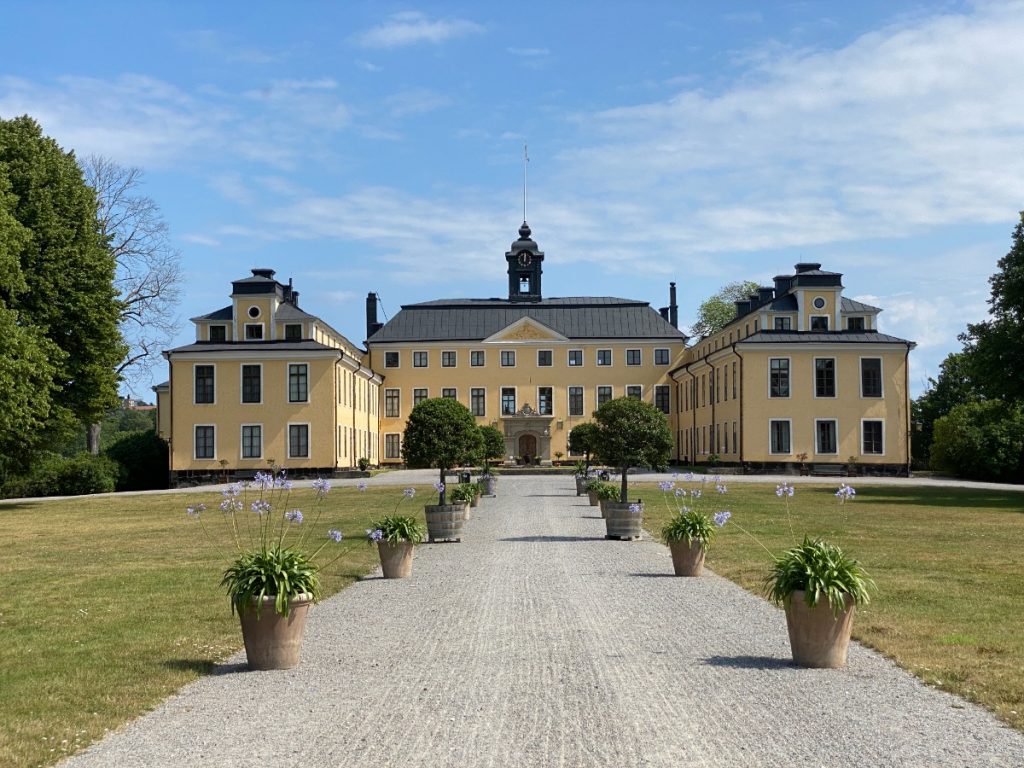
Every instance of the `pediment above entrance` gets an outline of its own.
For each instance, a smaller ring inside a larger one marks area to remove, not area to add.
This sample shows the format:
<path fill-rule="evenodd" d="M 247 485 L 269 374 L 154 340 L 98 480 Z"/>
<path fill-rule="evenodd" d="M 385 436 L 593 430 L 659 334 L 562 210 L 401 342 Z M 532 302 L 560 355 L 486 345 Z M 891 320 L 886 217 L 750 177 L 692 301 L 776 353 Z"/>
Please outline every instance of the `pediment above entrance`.
<path fill-rule="evenodd" d="M 507 326 L 484 340 L 484 343 L 493 342 L 511 343 L 546 342 L 567 342 L 567 338 L 545 325 L 529 317 L 523 317 Z"/>

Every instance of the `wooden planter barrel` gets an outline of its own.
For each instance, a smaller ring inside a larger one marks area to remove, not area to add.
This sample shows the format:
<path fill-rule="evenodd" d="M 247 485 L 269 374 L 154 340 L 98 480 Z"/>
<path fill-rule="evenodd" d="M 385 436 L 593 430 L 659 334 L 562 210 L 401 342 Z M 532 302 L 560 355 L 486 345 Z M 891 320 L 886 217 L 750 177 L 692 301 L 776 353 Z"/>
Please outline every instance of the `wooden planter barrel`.
<path fill-rule="evenodd" d="M 460 541 L 466 517 L 467 503 L 463 502 L 443 505 L 425 505 L 425 512 L 428 534 L 430 542 L 445 541 Z"/>
<path fill-rule="evenodd" d="M 631 539 L 640 539 L 642 530 L 643 506 L 640 502 L 640 511 L 636 513 L 630 512 L 631 502 L 624 502 L 604 501 L 602 507 L 606 524 L 607 534 L 606 538 Z"/>

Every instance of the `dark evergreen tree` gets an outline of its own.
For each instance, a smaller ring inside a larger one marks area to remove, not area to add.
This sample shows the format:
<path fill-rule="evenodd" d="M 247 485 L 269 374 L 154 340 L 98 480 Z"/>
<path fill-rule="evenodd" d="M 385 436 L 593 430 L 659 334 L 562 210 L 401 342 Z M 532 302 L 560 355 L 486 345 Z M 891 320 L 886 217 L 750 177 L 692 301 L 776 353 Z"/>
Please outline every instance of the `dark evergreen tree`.
<path fill-rule="evenodd" d="M 2 337 L 17 342 L 0 347 L 0 375 L 32 383 L 32 403 L 3 418 L 37 423 L 38 428 L 16 433 L 16 457 L 26 460 L 34 447 L 67 435 L 82 424 L 94 421 L 117 403 L 117 367 L 126 353 L 118 328 L 120 306 L 113 283 L 115 262 L 99 230 L 95 195 L 87 185 L 72 153 L 63 151 L 32 118 L 26 116 L 0 121 L 0 304 L 0 324 L 17 326 L 13 333 Z M 12 458 L 11 435 L 6 430 L 5 456 Z M 7 392 L 2 397 L 20 398 L 2 386 Z"/>
<path fill-rule="evenodd" d="M 947 356 L 940 366 L 940 372 L 937 379 L 929 378 L 929 388 L 912 403 L 913 420 L 921 426 L 912 436 L 913 457 L 918 466 L 925 467 L 929 466 L 930 450 L 934 434 L 934 425 L 937 419 L 947 414 L 957 405 L 981 399 L 980 391 L 974 381 L 972 360 L 965 352 L 955 352 Z"/>

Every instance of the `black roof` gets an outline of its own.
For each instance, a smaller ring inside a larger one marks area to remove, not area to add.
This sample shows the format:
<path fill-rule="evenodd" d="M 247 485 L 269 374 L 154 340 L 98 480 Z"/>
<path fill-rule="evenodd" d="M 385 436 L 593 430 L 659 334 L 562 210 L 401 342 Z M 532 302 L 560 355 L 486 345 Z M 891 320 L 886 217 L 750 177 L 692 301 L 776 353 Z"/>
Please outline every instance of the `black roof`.
<path fill-rule="evenodd" d="M 915 342 L 910 341 L 882 333 L 867 331 L 813 332 L 785 331 L 761 331 L 739 341 L 738 344 L 777 343 L 888 343 L 916 346 Z"/>
<path fill-rule="evenodd" d="M 843 297 L 841 301 L 841 309 L 844 313 L 855 312 L 879 312 L 884 311 L 879 308 L 874 306 L 859 302 Z"/>
<path fill-rule="evenodd" d="M 231 320 L 233 319 L 233 305 L 228 305 L 228 306 L 207 314 L 191 318 L 192 321 L 197 321 L 208 320 L 212 321 Z"/>
<path fill-rule="evenodd" d="M 686 335 L 674 327 L 646 302 L 610 297 L 566 297 L 544 299 L 533 302 L 511 302 L 505 299 L 449 299 L 402 306 L 401 312 L 369 338 L 369 342 L 475 341 L 485 339 L 523 318 L 529 318 L 570 339 L 605 338 L 686 340 Z"/>
<path fill-rule="evenodd" d="M 345 350 L 310 340 L 295 341 L 275 340 L 264 340 L 262 341 L 215 342 L 202 341 L 169 350 L 174 353 L 189 352 L 218 352 L 248 350 L 264 351 L 268 350 L 293 351 L 299 352 L 312 351 L 333 351 L 343 354 Z"/>

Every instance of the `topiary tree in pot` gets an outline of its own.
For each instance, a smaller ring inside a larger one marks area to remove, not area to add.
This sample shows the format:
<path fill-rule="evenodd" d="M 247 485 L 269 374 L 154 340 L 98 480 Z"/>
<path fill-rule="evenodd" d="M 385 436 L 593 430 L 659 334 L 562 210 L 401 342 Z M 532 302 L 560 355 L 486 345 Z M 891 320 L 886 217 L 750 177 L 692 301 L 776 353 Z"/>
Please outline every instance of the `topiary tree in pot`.
<path fill-rule="evenodd" d="M 446 504 L 444 486 L 447 471 L 463 462 L 478 448 L 479 434 L 474 417 L 466 406 L 451 398 L 430 398 L 422 401 L 414 407 L 409 417 L 403 437 L 403 457 L 409 467 L 414 468 L 438 467 L 439 471 L 439 505 Z"/>
<path fill-rule="evenodd" d="M 628 469 L 632 466 L 662 467 L 668 462 L 672 446 L 672 436 L 665 414 L 651 404 L 634 397 L 622 397 L 604 403 L 595 413 L 596 430 L 591 448 L 608 464 L 616 467 L 621 474 L 620 503 L 628 502 Z"/>
<path fill-rule="evenodd" d="M 485 470 L 486 468 L 486 461 L 500 459 L 504 457 L 505 451 L 505 440 L 501 431 L 493 426 L 486 425 L 478 427 L 483 444 L 483 453 L 485 461 Z"/>

